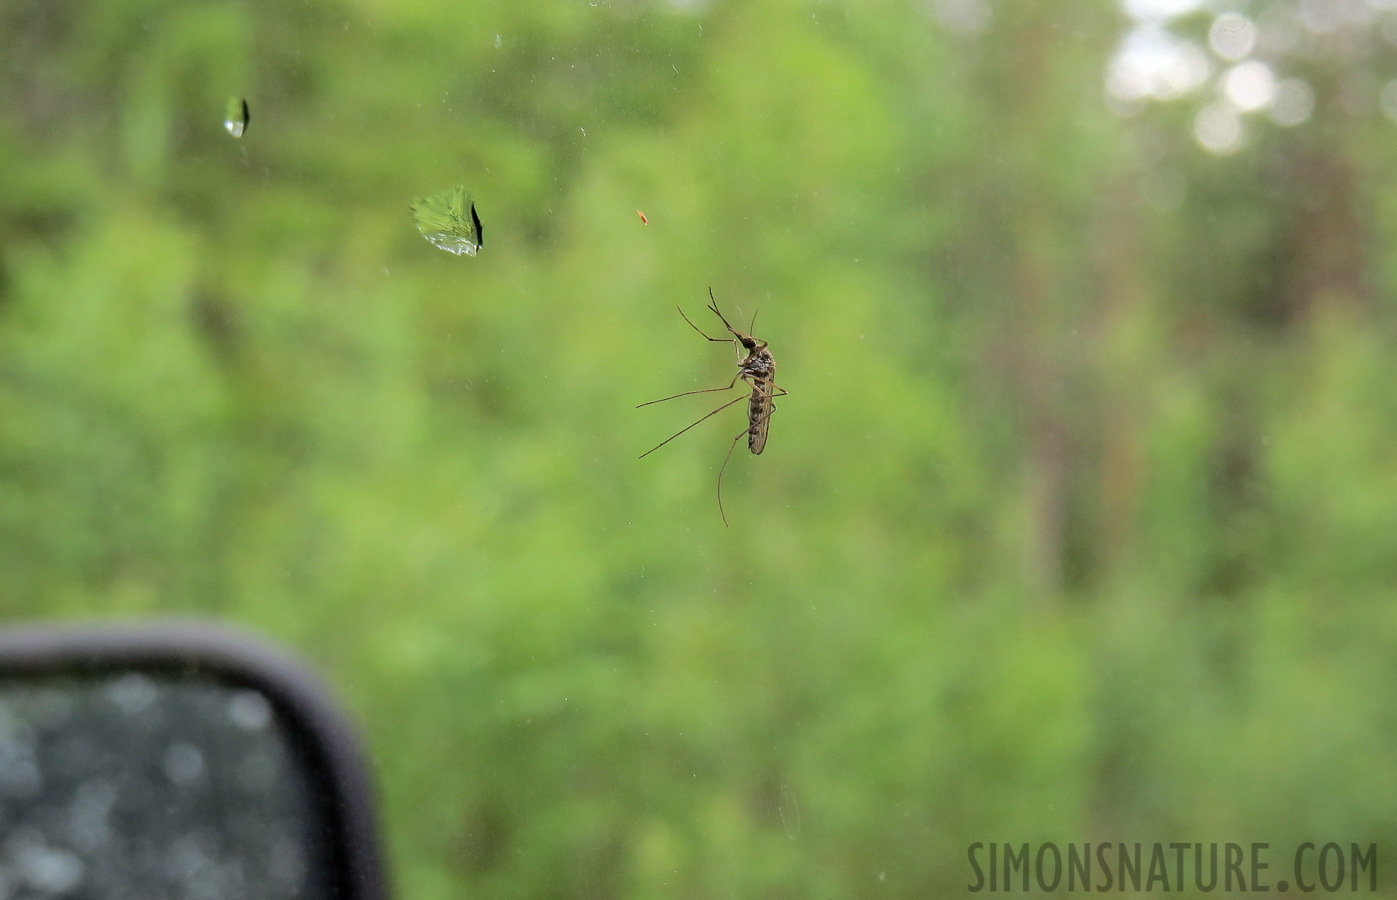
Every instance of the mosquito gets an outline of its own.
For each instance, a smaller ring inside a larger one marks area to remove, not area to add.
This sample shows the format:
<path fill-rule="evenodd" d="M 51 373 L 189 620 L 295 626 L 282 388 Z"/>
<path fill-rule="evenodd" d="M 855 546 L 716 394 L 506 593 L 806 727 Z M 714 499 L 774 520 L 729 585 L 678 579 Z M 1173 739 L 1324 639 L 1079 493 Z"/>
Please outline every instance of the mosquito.
<path fill-rule="evenodd" d="M 709 308 L 721 321 L 732 337 L 721 338 L 709 336 L 699 328 L 679 309 L 681 316 L 696 331 L 710 342 L 731 342 L 736 350 L 738 371 L 728 385 L 716 388 L 689 391 L 641 404 L 637 408 L 659 403 L 685 396 L 731 390 L 740 378 L 752 386 L 748 401 L 748 423 L 746 428 L 734 437 L 719 473 L 717 490 L 720 513 L 726 527 L 727 522 L 721 496 L 721 485 L 723 474 L 738 441 L 746 434 L 750 453 L 760 456 L 766 445 L 771 415 L 775 410 L 774 398 L 789 393 L 775 383 L 776 364 L 766 342 L 733 328 L 719 310 L 711 288 Z M 745 398 L 739 396 L 713 410 L 641 455 L 642 459 L 710 417 Z"/>

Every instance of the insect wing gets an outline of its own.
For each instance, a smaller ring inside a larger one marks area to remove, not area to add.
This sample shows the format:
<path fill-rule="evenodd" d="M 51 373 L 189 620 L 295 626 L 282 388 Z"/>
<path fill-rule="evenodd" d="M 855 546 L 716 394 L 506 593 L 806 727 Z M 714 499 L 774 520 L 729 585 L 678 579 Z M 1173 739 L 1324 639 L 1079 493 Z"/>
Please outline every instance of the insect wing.
<path fill-rule="evenodd" d="M 412 201 L 410 208 L 415 221 L 424 238 L 434 245 L 453 254 L 474 256 L 482 246 L 482 228 L 469 195 L 461 185 L 453 189 Z"/>
<path fill-rule="evenodd" d="M 760 455 L 763 451 L 767 441 L 770 419 L 773 409 L 772 388 L 769 380 L 756 383 L 749 401 L 749 421 L 748 440 L 750 452 L 754 455 Z"/>

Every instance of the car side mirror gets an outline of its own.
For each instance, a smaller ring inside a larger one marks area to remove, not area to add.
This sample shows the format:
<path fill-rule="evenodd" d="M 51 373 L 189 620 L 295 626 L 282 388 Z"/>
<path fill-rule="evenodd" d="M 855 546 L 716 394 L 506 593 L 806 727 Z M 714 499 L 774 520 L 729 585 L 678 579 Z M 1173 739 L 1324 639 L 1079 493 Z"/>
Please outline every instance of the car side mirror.
<path fill-rule="evenodd" d="M 0 631 L 0 896 L 152 897 L 381 900 L 386 893 L 369 780 L 356 735 L 315 677 L 289 657 L 245 635 L 201 624 L 167 624 L 129 627 L 23 628 Z"/>

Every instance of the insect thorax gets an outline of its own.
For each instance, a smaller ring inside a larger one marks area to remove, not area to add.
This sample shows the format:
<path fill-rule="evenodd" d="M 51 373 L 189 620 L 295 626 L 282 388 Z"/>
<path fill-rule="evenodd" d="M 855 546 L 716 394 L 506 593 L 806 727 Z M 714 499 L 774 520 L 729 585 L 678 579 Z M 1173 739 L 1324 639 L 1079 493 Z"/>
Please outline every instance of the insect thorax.
<path fill-rule="evenodd" d="M 743 374 L 758 379 L 770 379 L 774 377 L 775 369 L 774 357 L 764 348 L 750 355 L 742 362 L 741 367 Z"/>

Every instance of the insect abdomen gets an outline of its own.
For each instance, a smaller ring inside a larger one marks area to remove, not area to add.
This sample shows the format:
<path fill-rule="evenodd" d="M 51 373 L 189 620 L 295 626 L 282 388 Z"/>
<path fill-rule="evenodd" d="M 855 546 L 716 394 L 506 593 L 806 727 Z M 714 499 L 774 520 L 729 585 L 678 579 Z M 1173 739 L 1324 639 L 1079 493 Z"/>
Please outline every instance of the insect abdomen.
<path fill-rule="evenodd" d="M 750 452 L 754 455 L 760 455 L 763 451 L 767 440 L 772 401 L 770 395 L 760 387 L 754 387 L 749 400 L 749 427 L 748 432 Z"/>

